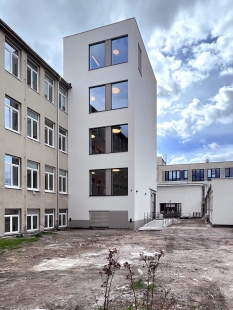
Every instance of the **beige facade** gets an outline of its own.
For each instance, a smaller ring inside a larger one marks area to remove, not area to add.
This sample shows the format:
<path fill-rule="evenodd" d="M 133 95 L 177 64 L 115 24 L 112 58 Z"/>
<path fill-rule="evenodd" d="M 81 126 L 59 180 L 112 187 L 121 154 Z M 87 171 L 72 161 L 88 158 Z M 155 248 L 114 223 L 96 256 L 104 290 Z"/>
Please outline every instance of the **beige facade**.
<path fill-rule="evenodd" d="M 71 86 L 63 79 L 46 63 L 15 33 L 0 19 L 0 143 L 0 236 L 13 233 L 41 230 L 58 226 L 60 209 L 67 216 L 60 215 L 60 223 L 67 225 L 68 205 L 67 192 L 59 195 L 59 170 L 62 169 L 68 180 L 68 162 L 67 145 L 60 152 L 58 140 L 64 136 L 58 134 L 61 127 L 66 134 L 61 145 L 67 143 L 68 137 L 68 116 L 67 112 L 68 90 Z M 61 101 L 65 101 L 66 109 L 62 109 Z M 65 95 L 58 95 L 61 87 Z M 60 98 L 60 110 L 59 107 L 59 96 Z M 64 179 L 60 177 L 60 182 Z"/>

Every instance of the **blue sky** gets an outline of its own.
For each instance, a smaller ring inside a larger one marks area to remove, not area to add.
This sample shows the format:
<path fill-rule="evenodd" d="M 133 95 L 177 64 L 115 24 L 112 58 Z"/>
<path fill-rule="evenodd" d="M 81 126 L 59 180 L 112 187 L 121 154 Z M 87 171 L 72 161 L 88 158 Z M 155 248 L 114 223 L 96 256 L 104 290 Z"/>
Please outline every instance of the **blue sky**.
<path fill-rule="evenodd" d="M 43 0 L 0 0 L 0 17 L 17 33 L 42 57 L 62 75 L 62 37 L 67 36 L 128 18 L 135 17 L 138 23 L 158 84 L 158 137 L 157 150 L 159 155 L 163 154 L 169 163 L 204 162 L 206 158 L 213 161 L 233 160 L 233 12 L 233 0 L 191 0 L 145 0 L 98 0 L 98 6 L 95 0 L 55 0 L 51 1 Z"/>

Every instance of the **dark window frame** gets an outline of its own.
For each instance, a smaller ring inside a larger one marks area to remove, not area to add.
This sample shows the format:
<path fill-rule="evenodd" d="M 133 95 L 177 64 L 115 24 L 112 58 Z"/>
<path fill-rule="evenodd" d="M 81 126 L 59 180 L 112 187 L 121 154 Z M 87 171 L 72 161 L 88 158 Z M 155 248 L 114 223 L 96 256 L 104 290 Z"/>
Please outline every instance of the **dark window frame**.
<path fill-rule="evenodd" d="M 192 181 L 204 181 L 204 169 L 192 169 Z M 198 172 L 200 176 L 197 176 Z"/>

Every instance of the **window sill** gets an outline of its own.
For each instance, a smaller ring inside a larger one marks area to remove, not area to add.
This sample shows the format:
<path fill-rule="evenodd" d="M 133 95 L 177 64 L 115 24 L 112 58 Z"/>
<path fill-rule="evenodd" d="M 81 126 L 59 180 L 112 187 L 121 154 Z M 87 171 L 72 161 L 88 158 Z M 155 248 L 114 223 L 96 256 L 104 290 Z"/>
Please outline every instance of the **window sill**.
<path fill-rule="evenodd" d="M 11 186 L 5 185 L 5 188 L 10 189 L 22 190 L 22 188 L 18 187 Z"/>
<path fill-rule="evenodd" d="M 21 133 L 10 128 L 5 127 L 5 129 L 15 133 L 19 135 L 21 135 Z"/>
<path fill-rule="evenodd" d="M 44 227 L 44 230 L 50 230 L 54 229 L 54 227 Z"/>
<path fill-rule="evenodd" d="M 5 69 L 5 73 L 6 71 L 8 73 L 19 81 L 22 82 L 22 80 L 18 77 L 13 74 L 9 71 Z"/>
<path fill-rule="evenodd" d="M 115 64 L 112 64 L 108 66 L 98 67 L 100 68 L 90 69 L 90 67 L 88 71 L 90 71 L 88 72 L 94 71 L 99 69 L 108 68 L 110 67 L 119 65 L 128 63 L 128 60 L 126 61 Z"/>
<path fill-rule="evenodd" d="M 59 149 L 60 152 L 64 154 L 67 154 L 68 156 L 68 153 Z"/>
<path fill-rule="evenodd" d="M 4 233 L 5 236 L 10 235 L 15 235 L 20 234 L 20 231 L 16 231 L 18 232 L 10 232 Z"/>
<path fill-rule="evenodd" d="M 89 111 L 88 115 L 89 114 L 94 114 L 104 112 L 108 112 L 118 110 L 124 109 L 128 108 L 128 106 L 126 107 L 121 107 L 113 109 L 111 108 L 110 110 L 106 110 L 91 112 Z"/>
<path fill-rule="evenodd" d="M 45 190 L 45 193 L 53 194 L 57 194 L 56 193 L 55 191 L 51 191 Z"/>
<path fill-rule="evenodd" d="M 29 88 L 35 92 L 39 95 L 41 94 L 36 90 L 32 88 L 32 87 L 27 84 L 28 88 Z"/>
<path fill-rule="evenodd" d="M 40 141 L 33 138 L 29 136 L 26 137 L 33 141 L 40 143 Z"/>
<path fill-rule="evenodd" d="M 124 197 L 129 195 L 127 194 L 124 194 L 120 195 L 89 195 L 89 197 L 119 197 L 123 196 Z"/>
<path fill-rule="evenodd" d="M 39 192 L 41 191 L 39 189 L 27 188 L 28 191 Z"/>
<path fill-rule="evenodd" d="M 68 112 L 64 110 L 59 107 L 59 110 L 63 112 L 68 115 Z"/>
<path fill-rule="evenodd" d="M 59 192 L 59 194 L 64 195 L 68 195 L 68 193 L 66 192 Z"/>
<path fill-rule="evenodd" d="M 111 154 L 126 153 L 129 151 L 127 150 L 128 151 L 124 151 L 112 152 L 98 153 L 90 153 L 87 155 L 98 155 Z"/>
<path fill-rule="evenodd" d="M 28 233 L 34 233 L 39 231 L 39 229 L 37 228 L 35 229 L 27 230 Z"/>
<path fill-rule="evenodd" d="M 48 144 L 46 144 L 44 145 L 53 149 L 55 149 L 55 147 Z"/>

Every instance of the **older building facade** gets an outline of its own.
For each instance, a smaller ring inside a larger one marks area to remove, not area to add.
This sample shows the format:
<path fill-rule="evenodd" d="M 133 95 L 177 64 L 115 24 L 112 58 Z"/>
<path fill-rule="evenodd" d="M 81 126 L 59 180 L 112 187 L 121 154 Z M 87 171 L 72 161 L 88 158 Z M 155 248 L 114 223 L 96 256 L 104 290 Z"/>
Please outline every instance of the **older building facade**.
<path fill-rule="evenodd" d="M 135 18 L 68 37 L 64 38 L 64 77 L 72 83 L 72 88 L 69 93 L 69 205 L 69 222 L 72 227 L 88 227 L 133 228 L 141 226 L 144 220 L 144 212 L 150 212 L 155 206 L 156 182 L 156 81 Z"/>
<path fill-rule="evenodd" d="M 68 146 L 67 142 L 68 136 L 68 90 L 71 86 L 20 38 L 13 30 L 0 19 L 0 146 L 0 236 L 17 233 L 28 233 L 60 226 L 67 226 L 68 194 L 67 182 L 68 178 Z"/>

